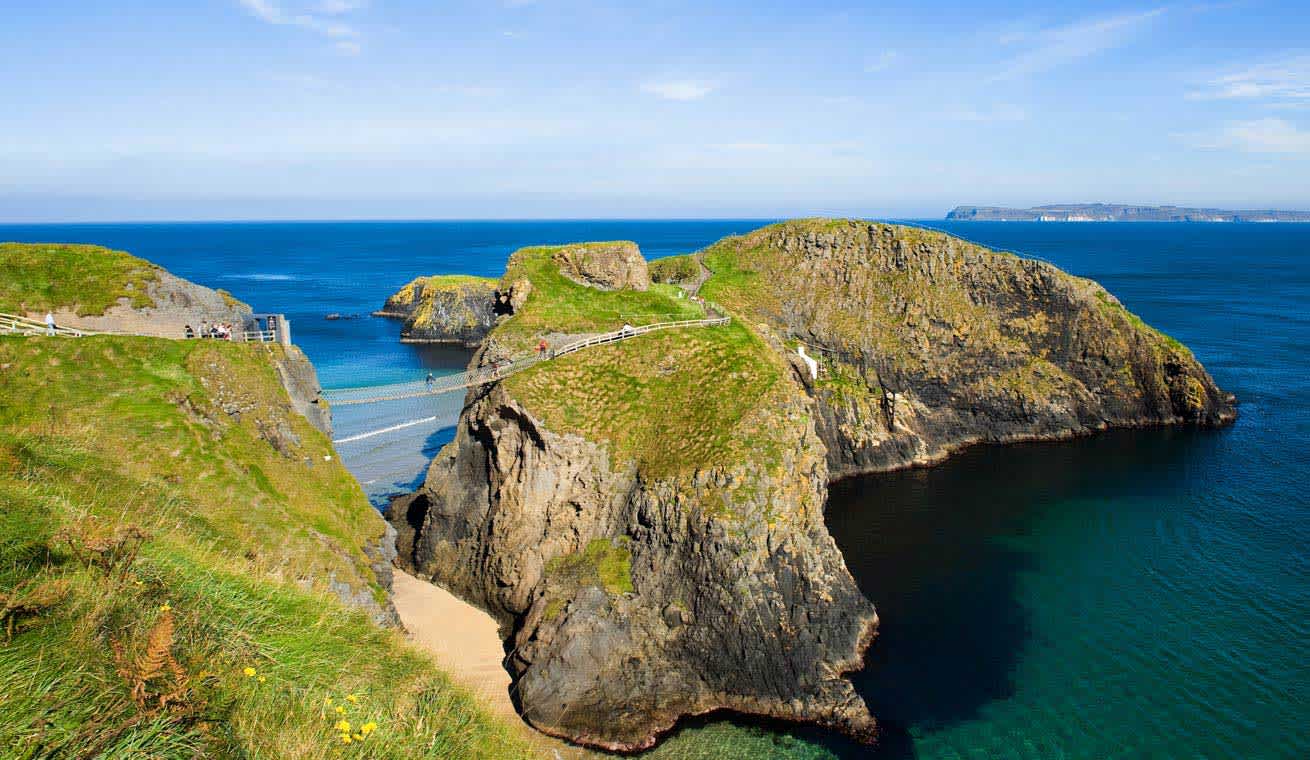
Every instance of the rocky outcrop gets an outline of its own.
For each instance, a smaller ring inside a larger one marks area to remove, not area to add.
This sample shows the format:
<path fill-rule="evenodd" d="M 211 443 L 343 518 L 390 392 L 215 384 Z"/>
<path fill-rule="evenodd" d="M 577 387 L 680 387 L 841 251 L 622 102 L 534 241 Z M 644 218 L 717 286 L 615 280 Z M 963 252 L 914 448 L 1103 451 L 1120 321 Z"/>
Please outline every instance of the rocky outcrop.
<path fill-rule="evenodd" d="M 145 284 L 148 305 L 133 305 L 127 297 L 101 314 L 79 315 L 74 305 L 54 310 L 59 325 L 92 331 L 119 332 L 167 338 L 183 338 L 188 325 L 197 331 L 202 323 L 230 324 L 236 332 L 255 328 L 251 307 L 222 290 L 215 290 L 180 278 L 162 269 L 156 268 L 153 280 Z M 28 315 L 39 319 L 42 315 L 34 312 Z"/>
<path fill-rule="evenodd" d="M 995 252 L 941 233 L 882 224 L 823 220 L 775 225 L 720 244 L 706 254 L 707 265 L 749 273 L 714 292 L 717 299 L 786 340 L 802 342 L 824 362 L 820 380 L 807 383 L 818 430 L 828 447 L 831 473 L 841 476 L 934 462 L 971 443 L 1065 438 L 1111 427 L 1187 423 L 1218 426 L 1235 418 L 1234 399 L 1221 391 L 1185 346 L 1142 323 L 1097 283 L 1066 274 L 1050 264 Z"/>
<path fill-rule="evenodd" d="M 332 434 L 331 410 L 323 396 L 314 366 L 300 349 L 294 346 L 269 346 L 269 353 L 282 385 L 287 392 L 294 410 L 309 421 L 312 425 L 330 438 Z"/>
<path fill-rule="evenodd" d="M 647 263 L 635 243 L 625 241 L 609 243 L 591 243 L 565 246 L 555 251 L 554 256 L 562 274 L 577 283 L 603 290 L 615 290 L 628 289 L 643 291 L 649 287 L 651 281 Z"/>
<path fill-rule="evenodd" d="M 421 492 L 392 503 L 388 518 L 397 528 L 401 565 L 490 610 L 509 632 L 507 665 L 513 675 L 523 717 L 542 731 L 588 745 L 624 751 L 648 747 L 680 717 L 724 709 L 824 725 L 869 740 L 877 726 L 843 673 L 859 668 L 878 621 L 871 604 L 859 593 L 822 521 L 827 476 L 824 454 L 797 388 L 791 384 L 770 410 L 782 450 L 776 470 L 754 460 L 663 478 L 648 478 L 635 466 L 612 463 L 605 446 L 548 430 L 500 386 L 473 401 L 461 419 L 456 437 L 435 460 Z"/>
<path fill-rule="evenodd" d="M 828 481 L 845 475 L 932 462 L 969 443 L 1072 436 L 1114 425 L 1222 424 L 1235 416 L 1232 398 L 1221 392 L 1185 347 L 1142 323 L 1095 283 L 937 233 L 861 222 L 818 220 L 781 224 L 722 241 L 696 257 L 714 273 L 701 290 L 733 314 L 731 325 L 682 334 L 655 334 L 540 364 L 503 382 L 470 392 L 454 438 L 434 460 L 421 491 L 393 502 L 387 517 L 397 528 L 398 563 L 491 611 L 501 622 L 521 713 L 534 727 L 581 743 L 619 751 L 648 747 L 680 717 L 721 709 L 825 725 L 868 741 L 878 726 L 843 674 L 859 667 L 879 619 L 856 587 L 822 521 Z M 592 318 L 571 284 L 561 296 L 553 261 L 570 280 L 595 282 L 553 249 L 525 249 L 510 259 L 515 292 L 528 293 L 488 338 L 474 364 L 489 362 L 504 332 L 519 346 L 557 329 L 565 333 Z M 819 359 L 817 379 L 794 351 L 802 344 Z M 601 309 L 623 311 L 629 304 L 610 291 Z M 658 288 L 641 297 L 660 307 Z"/>
<path fill-rule="evenodd" d="M 401 341 L 409 343 L 454 343 L 476 348 L 496 322 L 496 280 L 458 275 L 444 275 L 417 278 L 392 295 L 375 315 L 403 319 Z"/>

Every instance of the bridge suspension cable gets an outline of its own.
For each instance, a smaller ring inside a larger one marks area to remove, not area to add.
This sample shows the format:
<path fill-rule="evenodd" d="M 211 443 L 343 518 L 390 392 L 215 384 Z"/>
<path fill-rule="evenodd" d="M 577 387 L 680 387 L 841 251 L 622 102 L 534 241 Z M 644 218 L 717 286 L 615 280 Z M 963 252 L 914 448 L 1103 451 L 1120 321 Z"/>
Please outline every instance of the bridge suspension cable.
<path fill-rule="evenodd" d="M 574 341 L 548 353 L 521 357 L 507 364 L 487 366 L 438 378 L 431 382 L 421 381 L 351 388 L 324 390 L 323 395 L 332 406 L 349 406 L 444 394 L 498 381 L 542 362 L 592 347 L 613 343 L 661 330 L 694 327 L 709 327 L 727 324 L 731 320 L 726 315 L 713 318 L 656 323 L 605 333 Z"/>

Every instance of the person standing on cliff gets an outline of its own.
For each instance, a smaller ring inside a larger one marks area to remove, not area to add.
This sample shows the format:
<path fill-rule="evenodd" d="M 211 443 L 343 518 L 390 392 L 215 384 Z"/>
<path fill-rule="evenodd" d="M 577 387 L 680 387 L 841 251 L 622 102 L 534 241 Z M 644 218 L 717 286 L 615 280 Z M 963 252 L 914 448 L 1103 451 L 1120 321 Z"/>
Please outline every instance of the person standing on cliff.
<path fill-rule="evenodd" d="M 56 325 L 55 318 L 52 312 L 48 311 L 44 319 L 46 327 L 46 336 L 52 336 L 56 335 Z"/>
<path fill-rule="evenodd" d="M 427 375 L 425 380 L 427 388 L 430 392 L 432 390 L 435 382 L 435 376 L 430 371 Z"/>

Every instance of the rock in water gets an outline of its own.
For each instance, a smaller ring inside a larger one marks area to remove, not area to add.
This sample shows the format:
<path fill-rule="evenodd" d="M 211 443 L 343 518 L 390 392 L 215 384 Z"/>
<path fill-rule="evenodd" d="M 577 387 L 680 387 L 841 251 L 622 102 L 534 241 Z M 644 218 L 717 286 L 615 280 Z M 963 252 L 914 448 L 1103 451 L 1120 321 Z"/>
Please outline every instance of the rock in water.
<path fill-rule="evenodd" d="M 458 275 L 439 275 L 416 278 L 387 300 L 383 308 L 373 315 L 404 319 L 400 340 L 410 343 L 456 343 L 475 348 L 496 323 L 495 279 Z"/>
<path fill-rule="evenodd" d="M 1141 323 L 1094 283 L 933 232 L 859 222 L 817 220 L 782 224 L 723 241 L 698 255 L 714 274 L 701 288 L 735 317 L 729 326 L 658 332 L 538 364 L 495 385 L 471 390 L 454 439 L 435 458 L 421 491 L 393 502 L 387 518 L 398 528 L 399 562 L 491 611 L 502 623 L 522 715 L 542 731 L 613 751 L 647 748 L 681 717 L 722 709 L 828 726 L 869 742 L 878 726 L 844 674 L 859 668 L 879 619 L 852 579 L 822 520 L 828 481 L 840 475 L 930 461 L 973 441 L 1068 436 L 1111 425 L 1189 422 L 1214 425 L 1232 419 L 1234 408 L 1185 348 Z M 594 333 L 623 313 L 651 314 L 650 322 L 689 317 L 696 304 L 656 290 L 596 290 L 594 273 L 581 276 L 568 246 L 519 250 L 503 278 L 523 297 L 491 333 L 474 364 L 496 352 L 531 347 L 539 335 Z M 794 355 L 799 340 L 822 357 L 817 381 Z"/>

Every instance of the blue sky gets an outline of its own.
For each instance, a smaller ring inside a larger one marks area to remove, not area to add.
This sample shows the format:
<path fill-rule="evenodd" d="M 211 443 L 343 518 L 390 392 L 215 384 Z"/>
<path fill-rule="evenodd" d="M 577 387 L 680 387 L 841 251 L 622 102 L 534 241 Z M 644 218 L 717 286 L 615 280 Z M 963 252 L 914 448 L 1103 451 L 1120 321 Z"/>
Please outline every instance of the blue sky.
<path fill-rule="evenodd" d="M 1310 209 L 1310 14 L 1302 2 L 1155 4 L 744 2 L 545 0 L 196 0 L 168 3 L 133 0 L 0 0 L 0 221 L 283 218 L 765 217 L 819 214 L 938 217 L 953 205 L 1102 201 Z"/>

